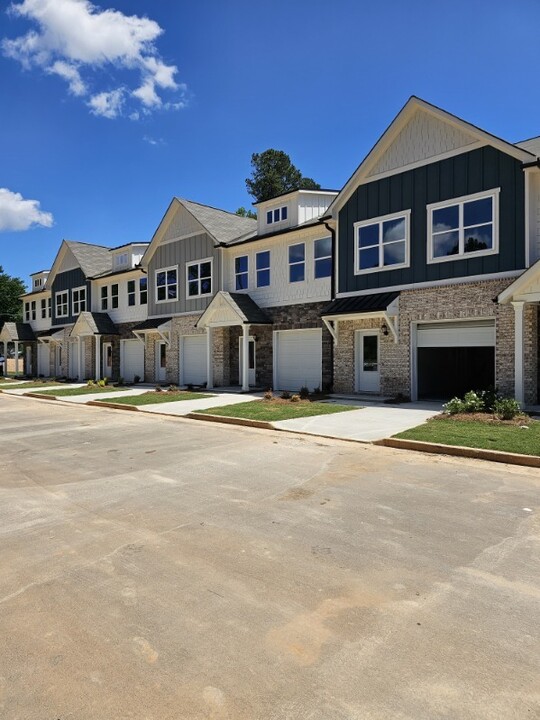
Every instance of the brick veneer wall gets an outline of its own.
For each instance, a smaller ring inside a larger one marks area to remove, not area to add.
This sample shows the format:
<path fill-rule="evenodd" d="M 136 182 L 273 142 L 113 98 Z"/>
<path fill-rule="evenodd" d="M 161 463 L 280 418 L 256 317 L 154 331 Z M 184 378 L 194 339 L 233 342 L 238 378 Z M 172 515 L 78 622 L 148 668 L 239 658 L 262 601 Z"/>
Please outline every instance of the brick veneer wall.
<path fill-rule="evenodd" d="M 410 339 L 411 324 L 418 321 L 461 320 L 476 318 L 494 318 L 496 325 L 496 348 L 495 353 L 496 383 L 502 393 L 509 395 L 514 394 L 514 311 L 512 305 L 500 305 L 493 301 L 499 293 L 513 281 L 507 279 L 456 284 L 447 286 L 402 291 L 399 300 L 398 344 L 394 342 L 392 335 L 381 336 L 380 357 L 381 379 L 381 391 L 382 395 L 411 394 L 411 372 Z M 354 332 L 361 329 L 380 328 L 383 319 L 343 321 L 338 323 L 338 342 L 334 350 L 334 388 L 336 392 L 349 393 L 355 390 Z M 538 379 L 537 373 L 538 353 L 538 311 L 535 306 L 525 305 L 525 386 L 526 402 L 536 402 Z"/>

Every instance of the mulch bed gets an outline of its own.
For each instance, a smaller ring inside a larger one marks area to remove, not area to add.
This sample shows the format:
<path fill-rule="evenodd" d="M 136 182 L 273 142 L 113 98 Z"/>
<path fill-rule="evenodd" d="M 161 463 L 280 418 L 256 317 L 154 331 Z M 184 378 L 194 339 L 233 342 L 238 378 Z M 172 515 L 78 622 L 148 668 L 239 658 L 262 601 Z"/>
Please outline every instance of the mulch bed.
<path fill-rule="evenodd" d="M 433 417 L 431 420 L 452 420 L 470 422 L 479 422 L 487 424 L 514 426 L 530 425 L 534 420 L 526 414 L 517 416 L 511 420 L 503 420 L 492 414 L 486 413 L 466 413 L 448 414 L 444 413 Z"/>

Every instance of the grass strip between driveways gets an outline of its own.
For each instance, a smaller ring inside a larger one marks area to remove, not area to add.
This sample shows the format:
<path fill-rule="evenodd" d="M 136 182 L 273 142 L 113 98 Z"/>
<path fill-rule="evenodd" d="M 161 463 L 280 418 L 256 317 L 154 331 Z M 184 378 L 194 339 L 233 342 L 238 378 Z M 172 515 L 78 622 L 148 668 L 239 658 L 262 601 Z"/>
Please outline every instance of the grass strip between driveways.
<path fill-rule="evenodd" d="M 101 387 L 93 386 L 95 387 L 84 386 L 86 387 L 70 388 L 60 388 L 52 390 L 45 390 L 40 394 L 60 397 L 67 396 L 73 396 L 89 394 L 95 394 L 129 390 L 129 388 L 125 387 L 117 387 L 111 386 Z"/>
<path fill-rule="evenodd" d="M 540 421 L 527 420 L 528 429 L 524 429 L 518 425 L 446 419 L 432 419 L 423 424 L 395 435 L 396 438 L 456 446 L 460 446 L 493 450 L 527 455 L 540 456 Z"/>
<path fill-rule="evenodd" d="M 197 410 L 198 413 L 270 422 L 297 418 L 329 414 L 359 409 L 358 406 L 342 405 L 317 402 L 291 402 L 283 403 L 261 400 L 246 402 L 201 410 Z"/>
<path fill-rule="evenodd" d="M 17 383 L 13 382 L 5 383 L 0 381 L 0 389 L 35 389 L 51 387 L 56 386 L 62 384 L 54 381 L 46 381 L 42 382 L 38 381 L 27 381 L 25 382 L 19 382 Z"/>
<path fill-rule="evenodd" d="M 150 391 L 140 395 L 116 398 L 110 402 L 117 404 L 121 404 L 137 406 L 188 400 L 196 400 L 213 397 L 213 395 L 193 392 L 177 392 L 175 393 Z M 109 401 L 105 398 L 99 399 L 96 401 L 105 403 Z"/>

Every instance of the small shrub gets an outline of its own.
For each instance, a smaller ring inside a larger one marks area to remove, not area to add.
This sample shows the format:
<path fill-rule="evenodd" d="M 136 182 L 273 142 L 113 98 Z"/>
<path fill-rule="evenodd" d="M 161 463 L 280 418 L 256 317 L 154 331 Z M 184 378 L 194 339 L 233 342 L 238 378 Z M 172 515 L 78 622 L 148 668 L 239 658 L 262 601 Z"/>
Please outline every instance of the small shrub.
<path fill-rule="evenodd" d="M 301 400 L 301 396 L 298 394 L 293 394 L 290 399 L 292 403 L 293 402 L 298 402 Z"/>
<path fill-rule="evenodd" d="M 161 392 L 163 391 L 160 385 L 157 385 L 155 388 L 155 392 Z"/>
<path fill-rule="evenodd" d="M 317 387 L 315 387 L 312 394 L 315 395 L 320 395 L 321 393 L 321 389 L 318 385 Z"/>
<path fill-rule="evenodd" d="M 499 419 L 506 420 L 511 420 L 522 413 L 519 403 L 514 398 L 498 398 L 494 404 L 494 413 Z"/>
<path fill-rule="evenodd" d="M 119 378 L 116 384 L 118 386 L 124 386 L 125 382 L 123 377 L 119 377 Z"/>
<path fill-rule="evenodd" d="M 91 387 L 95 386 L 96 383 L 95 382 L 93 379 L 89 379 L 88 381 L 87 379 L 87 387 Z"/>
<path fill-rule="evenodd" d="M 176 392 L 178 391 L 178 387 L 176 385 L 172 384 L 168 387 L 168 392 Z"/>
<path fill-rule="evenodd" d="M 465 394 L 463 399 L 464 407 L 464 412 L 471 413 L 484 412 L 485 408 L 484 401 L 475 391 L 470 391 Z"/>
<path fill-rule="evenodd" d="M 453 397 L 450 401 L 443 405 L 443 409 L 445 413 L 452 415 L 464 412 L 464 404 L 462 400 L 457 397 Z"/>
<path fill-rule="evenodd" d="M 133 379 L 133 383 L 136 384 L 138 384 L 141 380 L 140 376 L 136 375 L 135 375 Z"/>
<path fill-rule="evenodd" d="M 304 387 L 301 387 L 299 393 L 299 397 L 302 399 L 308 399 L 310 394 L 309 390 L 306 386 L 302 386 Z"/>
<path fill-rule="evenodd" d="M 269 390 L 264 393 L 264 400 L 271 401 L 273 398 L 273 392 L 270 390 Z"/>
<path fill-rule="evenodd" d="M 188 383 L 187 386 L 186 385 L 188 391 L 192 392 L 194 388 L 192 383 Z"/>
<path fill-rule="evenodd" d="M 280 396 L 281 399 L 286 400 L 290 400 L 291 398 L 291 393 L 288 391 L 283 391 Z"/>
<path fill-rule="evenodd" d="M 477 391 L 476 394 L 482 399 L 484 406 L 484 411 L 492 413 L 494 409 L 496 401 L 500 399 L 501 397 L 496 388 L 489 388 L 485 390 Z"/>
<path fill-rule="evenodd" d="M 106 378 L 98 380 L 97 385 L 101 388 L 102 388 L 106 387 L 107 383 L 107 379 Z"/>

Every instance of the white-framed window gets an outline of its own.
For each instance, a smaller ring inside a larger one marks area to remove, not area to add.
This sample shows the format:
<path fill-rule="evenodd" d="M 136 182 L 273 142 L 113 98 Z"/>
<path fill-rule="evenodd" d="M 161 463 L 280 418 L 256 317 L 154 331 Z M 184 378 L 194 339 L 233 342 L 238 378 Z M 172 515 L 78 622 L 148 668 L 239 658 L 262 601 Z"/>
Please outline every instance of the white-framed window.
<path fill-rule="evenodd" d="M 156 301 L 157 303 L 176 301 L 178 298 L 178 270 L 176 266 L 172 267 L 160 269 L 155 272 L 155 279 Z"/>
<path fill-rule="evenodd" d="M 212 294 L 212 258 L 208 258 L 203 260 L 186 264 L 186 298 L 191 298 L 203 296 L 207 296 Z"/>
<path fill-rule="evenodd" d="M 288 206 L 284 206 L 276 208 L 266 211 L 266 220 L 267 224 L 271 224 L 280 222 L 286 220 L 288 216 Z"/>
<path fill-rule="evenodd" d="M 498 253 L 498 208 L 499 188 L 490 191 L 453 199 L 427 206 L 428 238 L 428 263 L 437 263 L 467 257 L 473 257 Z"/>
<path fill-rule="evenodd" d="M 25 310 L 25 321 L 28 322 L 30 321 L 30 302 L 25 302 L 25 306 L 24 304 Z"/>
<path fill-rule="evenodd" d="M 268 249 L 267 251 L 256 252 L 256 283 L 257 287 L 266 287 L 270 286 L 270 252 Z"/>
<path fill-rule="evenodd" d="M 146 305 L 148 301 L 147 282 L 147 277 L 141 277 L 139 280 L 139 301 L 141 305 Z"/>
<path fill-rule="evenodd" d="M 47 318 L 47 314 L 48 306 L 47 308 L 48 303 L 47 299 L 42 299 L 40 303 L 41 316 L 42 320 Z M 50 303 L 50 298 L 49 301 Z"/>
<path fill-rule="evenodd" d="M 124 267 L 128 265 L 128 257 L 129 257 L 127 252 L 123 253 L 122 253 L 115 255 L 114 260 L 114 267 Z"/>
<path fill-rule="evenodd" d="M 330 277 L 332 272 L 332 241 L 331 237 L 314 240 L 314 276 L 316 279 Z"/>
<path fill-rule="evenodd" d="M 31 304 L 31 320 L 36 320 L 36 301 L 32 301 Z"/>
<path fill-rule="evenodd" d="M 108 309 L 109 286 L 102 286 L 100 290 L 100 307 L 101 311 L 107 311 Z"/>
<path fill-rule="evenodd" d="M 289 276 L 289 283 L 305 281 L 305 242 L 288 246 Z"/>
<path fill-rule="evenodd" d="M 48 300 L 48 318 L 51 318 L 52 316 L 52 297 L 49 297 Z"/>
<path fill-rule="evenodd" d="M 38 278 L 34 279 L 34 288 L 41 288 L 42 284 L 42 278 Z"/>
<path fill-rule="evenodd" d="M 410 251 L 410 210 L 354 223 L 355 251 L 355 273 L 360 274 L 408 267 Z"/>
<path fill-rule="evenodd" d="M 247 290 L 249 285 L 248 276 L 249 260 L 247 255 L 243 255 L 235 258 L 234 264 L 235 268 L 235 290 Z"/>
<path fill-rule="evenodd" d="M 83 287 L 72 289 L 72 315 L 77 316 L 81 312 L 86 311 L 86 289 L 87 288 Z"/>
<path fill-rule="evenodd" d="M 135 280 L 128 280 L 127 285 L 128 306 L 136 306 L 136 284 Z"/>
<path fill-rule="evenodd" d="M 119 285 L 117 284 L 112 284 L 111 287 L 110 297 L 111 303 L 111 308 L 114 309 L 118 308 L 119 304 Z"/>
<path fill-rule="evenodd" d="M 69 311 L 69 291 L 64 291 L 55 294 L 55 310 L 57 318 L 68 317 Z"/>

